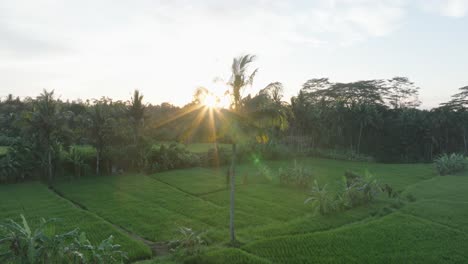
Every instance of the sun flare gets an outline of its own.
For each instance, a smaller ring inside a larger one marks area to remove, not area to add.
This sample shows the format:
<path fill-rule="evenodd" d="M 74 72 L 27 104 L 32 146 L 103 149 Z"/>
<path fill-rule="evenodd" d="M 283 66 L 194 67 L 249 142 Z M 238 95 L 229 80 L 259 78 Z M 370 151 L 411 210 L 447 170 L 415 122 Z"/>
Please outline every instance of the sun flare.
<path fill-rule="evenodd" d="M 203 105 L 210 108 L 215 108 L 220 107 L 220 101 L 218 97 L 212 94 L 207 94 L 203 101 Z"/>

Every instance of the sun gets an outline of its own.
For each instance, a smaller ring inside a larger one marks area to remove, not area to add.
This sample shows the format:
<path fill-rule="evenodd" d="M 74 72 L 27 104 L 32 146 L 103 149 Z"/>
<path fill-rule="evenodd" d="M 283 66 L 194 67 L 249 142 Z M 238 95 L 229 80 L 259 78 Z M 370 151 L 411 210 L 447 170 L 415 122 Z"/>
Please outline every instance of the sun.
<path fill-rule="evenodd" d="M 204 99 L 203 101 L 203 105 L 210 108 L 216 108 L 220 106 L 220 102 L 219 98 L 212 94 L 207 94 Z"/>

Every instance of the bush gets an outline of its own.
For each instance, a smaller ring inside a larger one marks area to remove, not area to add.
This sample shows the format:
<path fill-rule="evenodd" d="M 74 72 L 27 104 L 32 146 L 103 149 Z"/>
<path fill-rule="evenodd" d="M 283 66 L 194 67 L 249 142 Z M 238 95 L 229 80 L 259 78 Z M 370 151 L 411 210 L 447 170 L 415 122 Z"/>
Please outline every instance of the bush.
<path fill-rule="evenodd" d="M 92 167 L 95 163 L 96 155 L 96 151 L 93 147 L 89 146 L 81 146 L 75 145 L 77 146 L 71 146 L 68 152 L 62 151 L 61 156 L 63 166 L 66 172 L 71 172 L 75 177 L 79 178 L 83 175 L 90 173 Z"/>
<path fill-rule="evenodd" d="M 360 205 L 369 203 L 380 193 L 382 189 L 377 181 L 373 175 L 367 172 L 364 176 L 354 173 L 347 171 L 345 175 L 346 186 L 345 186 L 341 195 L 343 202 L 343 206 L 346 208 L 352 208 Z"/>
<path fill-rule="evenodd" d="M 347 171 L 343 180 L 344 184 L 334 192 L 328 190 L 328 185 L 320 186 L 315 180 L 310 193 L 310 197 L 303 203 L 314 203 L 316 211 L 317 209 L 321 215 L 325 215 L 351 208 L 371 202 L 381 191 L 380 186 L 375 178 L 371 174 L 366 172 L 365 176 L 362 176 L 353 172 Z"/>
<path fill-rule="evenodd" d="M 203 248 L 206 243 L 202 238 L 202 233 L 193 231 L 191 228 L 183 227 L 179 227 L 179 237 L 175 240 L 171 241 L 169 245 L 171 249 L 175 254 L 174 254 L 176 258 L 183 258 L 200 254 Z"/>
<path fill-rule="evenodd" d="M 4 156 L 0 157 L 0 183 L 16 182 L 21 181 L 27 179 L 31 179 L 37 176 L 38 170 L 36 169 L 39 165 L 37 155 L 28 145 L 18 141 L 10 147 L 8 152 Z"/>
<path fill-rule="evenodd" d="M 1 252 L 0 259 L 1 263 L 23 263 L 31 264 L 54 263 L 78 263 L 82 264 L 91 263 L 122 263 L 126 258 L 126 253 L 120 250 L 120 246 L 113 244 L 113 240 L 112 236 L 101 242 L 97 247 L 91 244 L 84 233 L 80 233 L 78 229 L 62 234 L 54 234 L 55 228 L 50 226 L 57 221 L 53 219 L 47 221 L 42 219 L 38 228 L 34 230 L 31 229 L 25 217 L 21 214 L 22 224 L 17 223 L 12 220 L 0 225 L 0 248 L 7 248 L 7 252 Z"/>
<path fill-rule="evenodd" d="M 274 160 L 285 159 L 293 157 L 296 153 L 290 148 L 287 146 L 282 144 L 272 143 L 265 144 L 253 143 L 250 147 L 250 152 L 257 157 L 268 160 Z"/>
<path fill-rule="evenodd" d="M 435 159 L 434 164 L 437 172 L 441 176 L 463 171 L 467 168 L 467 161 L 463 155 L 461 154 L 451 153 L 453 154 L 447 155 L 449 154 L 444 154 Z"/>
<path fill-rule="evenodd" d="M 151 173 L 164 171 L 173 169 L 177 169 L 193 167 L 200 165 L 200 159 L 197 155 L 190 152 L 184 147 L 176 144 L 171 144 L 167 147 L 164 145 L 154 147 L 150 149 L 146 156 L 146 169 L 147 173 Z"/>
<path fill-rule="evenodd" d="M 199 154 L 202 165 L 209 167 L 217 167 L 230 164 L 232 155 L 231 156 L 231 152 L 232 151 L 227 148 L 221 147 L 216 148 L 211 148 L 205 153 L 201 153 Z"/>
<path fill-rule="evenodd" d="M 309 188 L 313 180 L 313 173 L 307 168 L 298 164 L 297 161 L 294 161 L 294 166 L 285 169 L 281 168 L 279 170 L 279 180 L 281 185 L 285 186 L 289 186 L 303 188 Z"/>
<path fill-rule="evenodd" d="M 310 197 L 305 200 L 304 203 L 313 203 L 317 211 L 322 215 L 327 215 L 340 210 L 341 208 L 340 203 L 341 205 L 341 200 L 339 196 L 332 192 L 328 191 L 328 185 L 326 184 L 322 186 L 319 185 L 316 180 L 315 180 L 312 186 L 312 189 L 310 193 Z"/>

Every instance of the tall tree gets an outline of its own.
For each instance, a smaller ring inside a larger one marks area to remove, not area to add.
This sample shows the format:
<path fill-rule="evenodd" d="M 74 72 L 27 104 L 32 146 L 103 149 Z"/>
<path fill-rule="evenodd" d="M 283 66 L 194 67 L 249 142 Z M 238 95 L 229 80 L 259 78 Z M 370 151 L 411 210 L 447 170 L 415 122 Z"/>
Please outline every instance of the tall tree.
<path fill-rule="evenodd" d="M 54 98 L 54 91 L 50 91 L 44 90 L 36 99 L 30 121 L 31 121 L 31 128 L 33 129 L 39 140 L 41 147 L 45 154 L 45 165 L 47 172 L 47 180 L 49 185 L 52 185 L 53 175 L 53 166 L 52 162 L 54 153 L 54 143 L 56 145 L 60 130 L 59 106 Z"/>
<path fill-rule="evenodd" d="M 130 104 L 128 108 L 128 113 L 130 118 L 130 122 L 132 126 L 134 133 L 134 144 L 138 146 L 138 142 L 140 135 L 141 129 L 144 125 L 144 121 L 145 107 L 146 107 L 143 103 L 143 96 L 144 95 L 140 94 L 139 90 L 135 90 L 130 102 Z"/>
<path fill-rule="evenodd" d="M 96 169 L 95 171 L 96 175 L 101 175 L 101 162 L 104 153 L 110 142 L 113 132 L 114 134 L 115 121 L 111 115 L 110 110 L 112 103 L 107 98 L 102 98 L 102 99 L 94 101 L 93 105 L 89 106 L 87 113 L 88 118 L 87 120 L 89 135 L 91 140 L 91 144 L 95 147 L 96 151 Z"/>
<path fill-rule="evenodd" d="M 402 108 L 413 108 L 418 107 L 421 103 L 418 97 L 419 91 L 419 87 L 418 87 L 406 77 L 395 77 L 390 79 L 385 82 L 385 98 L 390 105 L 395 109 Z"/>
<path fill-rule="evenodd" d="M 248 55 L 248 54 L 233 59 L 231 70 L 231 77 L 227 84 L 230 86 L 229 94 L 231 95 L 231 111 L 236 115 L 240 115 L 242 108 L 242 93 L 245 88 L 253 83 L 253 80 L 258 70 L 258 68 L 249 73 L 249 67 L 255 59 L 255 55 Z M 235 135 L 231 135 L 232 153 L 232 159 L 229 173 L 230 179 L 230 236 L 231 242 L 236 242 L 234 221 L 235 205 L 235 172 L 237 153 L 237 141 L 239 140 Z M 239 129 L 240 125 L 238 122 L 233 122 L 234 129 Z"/>

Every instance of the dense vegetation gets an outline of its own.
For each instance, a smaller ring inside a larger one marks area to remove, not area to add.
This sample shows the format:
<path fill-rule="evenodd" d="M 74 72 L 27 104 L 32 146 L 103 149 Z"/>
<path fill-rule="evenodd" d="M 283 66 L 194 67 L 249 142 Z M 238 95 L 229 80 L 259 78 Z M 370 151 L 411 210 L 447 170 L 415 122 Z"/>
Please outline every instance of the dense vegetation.
<path fill-rule="evenodd" d="M 221 110 L 210 119 L 210 115 L 202 114 L 205 110 L 197 100 L 181 108 L 165 103 L 158 105 L 144 105 L 142 96 L 137 90 L 129 102 L 113 101 L 109 98 L 72 102 L 55 99 L 53 92 L 45 92 L 35 98 L 26 98 L 22 100 L 11 95 L 0 102 L 0 181 L 6 182 L 29 178 L 41 178 L 50 181 L 57 175 L 71 175 L 111 173 L 124 170 L 159 171 L 176 167 L 180 168 L 201 165 L 220 165 L 208 157 L 200 157 L 188 154 L 176 161 L 172 157 L 185 151 L 181 147 L 176 151 L 168 144 L 161 150 L 154 148 L 162 140 L 192 142 L 206 142 L 231 143 L 233 136 L 227 133 L 219 133 L 213 137 L 213 124 L 219 132 L 226 122 L 227 110 Z M 251 139 L 246 152 L 269 158 L 285 157 L 292 152 L 325 157 L 361 160 L 370 160 L 369 155 L 378 161 L 393 162 L 429 162 L 444 153 L 467 153 L 467 113 L 468 87 L 463 87 L 450 101 L 430 110 L 418 110 L 418 88 L 406 78 L 397 77 L 389 80 L 373 80 L 348 83 L 333 83 L 326 79 L 311 79 L 304 84 L 298 95 L 291 99 L 291 104 L 282 101 L 282 87 L 280 83 L 273 83 L 254 96 L 239 98 L 243 111 L 255 115 L 270 112 L 281 112 L 280 116 L 289 126 L 288 131 L 275 128 L 261 130 L 264 136 L 256 141 Z M 157 155 L 171 157 L 171 162 L 154 162 Z M 221 164 L 227 164 L 230 159 L 227 154 L 221 160 Z M 206 154 L 196 150 L 197 146 L 193 145 L 194 152 Z M 79 146 L 92 146 L 92 150 Z M 193 119 L 199 119 L 195 125 Z"/>

